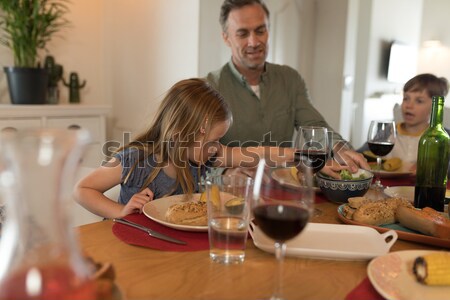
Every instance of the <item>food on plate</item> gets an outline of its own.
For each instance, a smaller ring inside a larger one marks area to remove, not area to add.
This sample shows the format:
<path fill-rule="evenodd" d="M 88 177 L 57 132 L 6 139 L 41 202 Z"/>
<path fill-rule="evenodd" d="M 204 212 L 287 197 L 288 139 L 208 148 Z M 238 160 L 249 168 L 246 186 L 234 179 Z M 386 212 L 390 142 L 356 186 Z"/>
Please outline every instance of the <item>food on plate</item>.
<path fill-rule="evenodd" d="M 215 185 L 212 185 L 211 188 L 211 192 L 212 202 L 217 206 L 219 205 L 220 201 L 220 194 L 219 187 Z M 202 202 L 207 202 L 207 198 L 206 191 L 204 191 L 201 195 L 199 201 Z"/>
<path fill-rule="evenodd" d="M 380 225 L 396 223 L 396 211 L 397 207 L 402 206 L 412 207 L 411 203 L 407 200 L 403 198 L 392 197 L 377 201 L 365 200 L 364 201 L 364 197 L 356 197 L 349 201 L 350 205 L 345 205 L 349 207 L 346 212 L 345 208 L 343 212 L 344 217 L 364 224 L 377 226 Z M 355 208 L 351 206 L 351 205 L 358 206 Z"/>
<path fill-rule="evenodd" d="M 166 220 L 171 223 L 183 225 L 200 226 L 207 226 L 207 206 L 206 202 L 200 201 L 194 201 L 190 202 L 180 203 L 174 204 L 169 207 L 166 212 Z"/>
<path fill-rule="evenodd" d="M 436 252 L 434 253 L 430 253 L 416 258 L 413 265 L 413 272 L 417 280 L 422 283 L 429 285 L 450 285 L 450 253 L 446 252 Z"/>
<path fill-rule="evenodd" d="M 426 207 L 421 210 L 410 207 L 398 207 L 396 212 L 398 220 L 403 226 L 420 232 L 429 235 L 445 239 L 450 239 L 450 220 L 442 214 L 432 208 Z"/>
<path fill-rule="evenodd" d="M 295 167 L 291 167 L 290 169 L 290 173 L 292 177 L 296 182 L 300 184 L 301 183 L 299 178 L 298 175 L 298 169 Z"/>
<path fill-rule="evenodd" d="M 371 200 L 364 196 L 360 196 L 362 197 L 350 197 L 348 200 L 348 204 L 350 207 L 355 209 L 360 207 L 362 205 L 366 203 L 371 202 L 369 201 Z"/>
<path fill-rule="evenodd" d="M 396 157 L 392 158 L 390 158 L 385 161 L 382 165 L 383 169 L 387 171 L 395 171 L 401 168 L 402 164 L 402 160 L 400 158 Z"/>
<path fill-rule="evenodd" d="M 340 176 L 342 180 L 356 180 L 365 179 L 366 177 L 366 175 L 362 173 L 360 175 L 359 172 L 353 174 L 349 171 L 345 169 L 340 171 Z"/>
<path fill-rule="evenodd" d="M 239 214 L 243 211 L 244 205 L 244 198 L 238 197 L 228 200 L 225 204 L 225 207 L 230 214 Z"/>
<path fill-rule="evenodd" d="M 356 209 L 351 207 L 350 205 L 344 205 L 342 211 L 343 216 L 348 219 L 353 219 L 353 215 Z"/>

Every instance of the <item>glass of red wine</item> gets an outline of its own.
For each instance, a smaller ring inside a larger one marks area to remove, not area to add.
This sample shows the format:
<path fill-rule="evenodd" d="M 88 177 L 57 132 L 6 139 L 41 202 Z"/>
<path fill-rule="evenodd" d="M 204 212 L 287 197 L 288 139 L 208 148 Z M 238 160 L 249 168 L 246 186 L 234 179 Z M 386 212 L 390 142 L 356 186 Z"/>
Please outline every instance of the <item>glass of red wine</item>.
<path fill-rule="evenodd" d="M 282 290 L 283 262 L 287 247 L 286 242 L 294 238 L 301 233 L 307 224 L 313 211 L 314 196 L 314 192 L 312 188 L 312 170 L 303 165 L 298 167 L 301 173 L 302 185 L 293 185 L 288 181 L 284 182 L 278 178 L 275 180 L 274 172 L 281 171 L 288 171 L 292 167 L 287 166 L 265 167 L 265 161 L 261 160 L 256 172 L 254 183 L 252 199 L 252 212 L 254 219 L 254 224 L 266 235 L 274 241 L 275 253 L 278 266 L 278 271 L 275 276 L 275 285 L 271 300 L 282 300 Z"/>
<path fill-rule="evenodd" d="M 329 136 L 328 131 L 326 127 L 306 126 L 301 126 L 297 128 L 297 132 L 295 136 L 294 147 L 296 150 L 296 158 L 308 167 L 311 168 L 313 173 L 316 173 L 322 169 L 326 164 L 326 162 L 329 157 Z"/>
<path fill-rule="evenodd" d="M 368 134 L 368 146 L 371 152 L 377 156 L 377 172 L 375 172 L 375 181 L 372 186 L 373 189 L 380 191 L 384 189 L 383 185 L 381 184 L 379 172 L 381 171 L 382 167 L 382 157 L 390 153 L 394 146 L 396 138 L 396 126 L 394 121 L 379 121 L 371 121 Z"/>

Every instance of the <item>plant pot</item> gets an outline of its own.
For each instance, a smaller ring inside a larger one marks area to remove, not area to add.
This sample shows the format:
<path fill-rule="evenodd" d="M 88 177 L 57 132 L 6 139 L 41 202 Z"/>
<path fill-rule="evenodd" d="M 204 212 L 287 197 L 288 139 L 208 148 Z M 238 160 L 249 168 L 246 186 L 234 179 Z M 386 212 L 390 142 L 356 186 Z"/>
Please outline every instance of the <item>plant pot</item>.
<path fill-rule="evenodd" d="M 4 67 L 4 70 L 7 76 L 10 96 L 12 104 L 45 104 L 47 100 L 48 74 L 46 70 L 42 68 L 34 68 L 12 67 Z"/>

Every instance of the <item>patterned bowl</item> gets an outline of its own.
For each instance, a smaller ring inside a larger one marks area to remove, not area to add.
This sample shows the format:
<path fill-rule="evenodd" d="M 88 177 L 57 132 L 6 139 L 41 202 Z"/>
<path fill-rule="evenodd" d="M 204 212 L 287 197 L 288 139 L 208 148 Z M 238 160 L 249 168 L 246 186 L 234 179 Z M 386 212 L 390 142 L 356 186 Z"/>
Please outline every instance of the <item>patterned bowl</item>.
<path fill-rule="evenodd" d="M 353 174 L 354 179 L 350 180 L 335 179 L 328 176 L 319 172 L 316 175 L 317 184 L 327 199 L 333 202 L 340 203 L 348 203 L 348 198 L 362 196 L 369 190 L 374 174 L 367 170 L 359 169 L 357 173 Z M 364 175 L 364 179 L 358 179 L 359 175 Z"/>

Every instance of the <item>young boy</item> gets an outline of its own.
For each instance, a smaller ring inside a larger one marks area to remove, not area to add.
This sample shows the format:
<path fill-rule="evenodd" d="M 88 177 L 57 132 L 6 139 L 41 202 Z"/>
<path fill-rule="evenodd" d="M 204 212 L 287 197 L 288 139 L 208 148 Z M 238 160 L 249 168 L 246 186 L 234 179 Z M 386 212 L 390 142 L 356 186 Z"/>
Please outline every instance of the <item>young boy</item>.
<path fill-rule="evenodd" d="M 397 157 L 402 160 L 404 170 L 409 170 L 415 173 L 419 139 L 424 132 L 429 126 L 429 119 L 431 114 L 432 96 L 438 95 L 446 97 L 448 90 L 448 81 L 444 77 L 439 78 L 432 74 L 426 73 L 415 76 L 405 83 L 403 90 L 403 99 L 401 107 L 403 122 L 397 124 L 397 136 L 393 150 L 384 158 L 390 158 Z M 368 150 L 367 143 L 358 151 Z"/>

